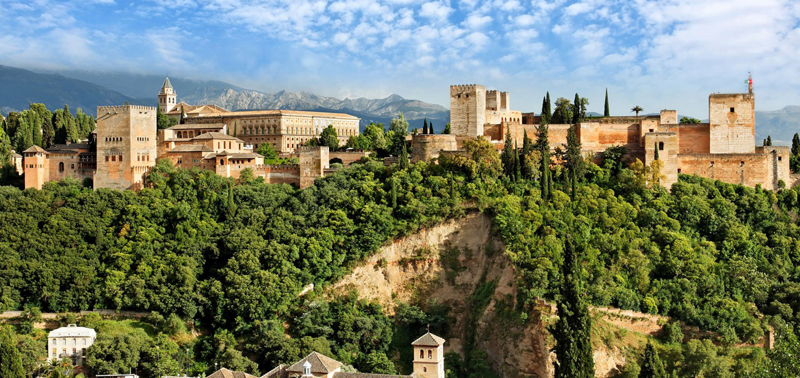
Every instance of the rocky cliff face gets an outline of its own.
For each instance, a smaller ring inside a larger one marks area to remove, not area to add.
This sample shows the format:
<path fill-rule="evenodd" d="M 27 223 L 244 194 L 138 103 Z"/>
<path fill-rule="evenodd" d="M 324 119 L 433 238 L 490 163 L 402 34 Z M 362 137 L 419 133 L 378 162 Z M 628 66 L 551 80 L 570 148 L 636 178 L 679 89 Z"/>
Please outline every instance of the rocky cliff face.
<path fill-rule="evenodd" d="M 551 376 L 548 350 L 545 344 L 545 332 L 540 321 L 523 321 L 508 318 L 508 309 L 513 309 L 516 292 L 516 278 L 513 266 L 503 252 L 503 245 L 491 235 L 491 219 L 483 214 L 472 214 L 463 219 L 450 221 L 396 241 L 379 252 L 334 286 L 334 292 L 356 289 L 361 297 L 382 303 L 385 308 L 393 308 L 395 301 L 418 303 L 432 298 L 451 307 L 456 323 L 446 338 L 445 351 L 464 353 L 465 339 L 471 327 L 475 327 L 475 345 L 486 353 L 492 368 L 505 378 L 524 377 L 544 378 Z M 481 282 L 496 282 L 489 304 L 480 314 L 476 323 L 472 324 L 467 314 L 472 312 L 469 299 Z"/>

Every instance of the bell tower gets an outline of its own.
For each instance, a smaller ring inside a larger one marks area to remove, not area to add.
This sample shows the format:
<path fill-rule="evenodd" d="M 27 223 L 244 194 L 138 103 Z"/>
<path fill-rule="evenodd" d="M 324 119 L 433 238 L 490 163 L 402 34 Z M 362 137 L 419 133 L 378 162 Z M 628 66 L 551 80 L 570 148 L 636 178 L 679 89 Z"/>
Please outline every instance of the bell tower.
<path fill-rule="evenodd" d="M 175 107 L 177 103 L 176 101 L 177 97 L 175 92 L 168 77 L 166 77 L 158 96 L 159 102 L 159 108 L 162 113 L 167 113 Z"/>
<path fill-rule="evenodd" d="M 442 338 L 428 332 L 413 342 L 412 346 L 414 350 L 413 371 L 423 378 L 445 378 L 444 363 L 444 359 L 443 346 L 446 341 Z"/>

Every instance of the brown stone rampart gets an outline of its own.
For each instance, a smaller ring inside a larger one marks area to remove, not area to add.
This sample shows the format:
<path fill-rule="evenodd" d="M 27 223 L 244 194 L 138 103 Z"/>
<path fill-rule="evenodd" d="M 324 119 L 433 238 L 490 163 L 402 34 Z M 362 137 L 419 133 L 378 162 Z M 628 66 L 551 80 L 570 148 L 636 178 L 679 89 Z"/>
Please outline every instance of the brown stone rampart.
<path fill-rule="evenodd" d="M 755 125 L 754 100 L 754 95 L 749 93 L 743 94 L 710 94 L 709 99 L 710 147 L 710 153 L 753 153 L 755 149 L 755 142 L 754 129 Z"/>
<path fill-rule="evenodd" d="M 678 154 L 706 154 L 710 153 L 709 148 L 710 139 L 709 138 L 709 124 L 688 124 L 662 125 L 662 131 L 677 133 L 678 143 Z"/>
<path fill-rule="evenodd" d="M 421 161 L 426 161 L 438 158 L 442 151 L 450 151 L 457 150 L 458 146 L 456 138 L 454 135 L 444 134 L 420 134 L 418 135 L 414 135 L 412 141 L 412 161 L 416 162 Z"/>
<path fill-rule="evenodd" d="M 678 138 L 676 133 L 672 132 L 655 132 L 645 134 L 644 143 L 645 147 L 644 162 L 649 167 L 655 158 L 658 150 L 658 158 L 663 164 L 660 174 L 665 177 L 659 182 L 664 187 L 669 188 L 678 180 Z"/>
<path fill-rule="evenodd" d="M 453 135 L 474 137 L 483 135 L 483 128 L 486 122 L 486 90 L 484 86 L 472 84 L 473 85 L 454 85 L 450 87 L 450 91 L 451 131 Z"/>
<path fill-rule="evenodd" d="M 359 161 L 363 158 L 369 156 L 370 151 L 339 151 L 335 152 L 329 152 L 329 160 L 340 159 L 344 166 L 348 166 L 355 162 Z"/>
<path fill-rule="evenodd" d="M 82 169 L 79 159 L 79 154 L 76 150 L 75 152 L 64 152 L 60 153 L 56 152 L 52 152 L 47 155 L 47 163 L 49 166 L 49 173 L 47 181 L 59 181 L 65 178 L 69 177 L 80 180 L 93 177 L 94 170 Z"/>
<path fill-rule="evenodd" d="M 299 148 L 299 162 L 300 176 L 299 185 L 302 190 L 313 185 L 315 179 L 324 176 L 324 171 L 329 168 L 329 148 L 326 146 L 303 146 Z"/>
<path fill-rule="evenodd" d="M 615 123 L 602 124 L 595 122 L 583 122 L 579 126 L 577 133 L 581 141 L 583 151 L 601 152 L 613 146 L 623 146 L 630 150 L 635 150 L 640 147 L 639 124 Z"/>
<path fill-rule="evenodd" d="M 687 154 L 678 156 L 678 167 L 683 174 L 694 174 L 716 180 L 753 187 L 760 184 L 764 189 L 773 190 L 778 189 L 778 182 L 782 181 L 788 186 L 792 182 L 788 166 L 789 147 L 775 146 L 766 148 L 761 147 L 753 154 Z"/>

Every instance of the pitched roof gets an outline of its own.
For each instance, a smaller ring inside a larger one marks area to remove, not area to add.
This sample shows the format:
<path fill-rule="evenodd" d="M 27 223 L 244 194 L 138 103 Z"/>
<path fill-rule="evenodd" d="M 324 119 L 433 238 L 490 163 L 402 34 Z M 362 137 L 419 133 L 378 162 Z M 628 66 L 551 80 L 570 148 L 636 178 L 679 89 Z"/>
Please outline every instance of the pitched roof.
<path fill-rule="evenodd" d="M 179 145 L 174 148 L 167 151 L 168 153 L 171 152 L 213 152 L 213 149 L 205 145 L 195 144 L 185 144 L 183 145 Z"/>
<path fill-rule="evenodd" d="M 444 345 L 445 341 L 443 338 L 437 336 L 428 332 L 413 342 L 412 341 L 412 346 L 439 346 Z"/>
<path fill-rule="evenodd" d="M 310 111 L 288 110 L 253 110 L 249 111 L 231 111 L 211 113 L 203 115 L 205 117 L 225 117 L 248 116 L 259 116 L 282 115 L 317 117 L 343 118 L 356 120 L 360 119 L 358 117 L 344 113 L 320 112 Z"/>
<path fill-rule="evenodd" d="M 230 156 L 230 158 L 237 159 L 247 159 L 260 158 L 265 157 L 261 155 L 256 153 L 235 153 Z"/>
<path fill-rule="evenodd" d="M 217 371 L 206 377 L 207 378 L 259 378 L 247 373 L 235 371 L 231 371 L 225 368 L 221 368 L 221 369 Z"/>
<path fill-rule="evenodd" d="M 282 378 L 284 373 L 285 373 L 286 367 L 285 365 L 281 364 L 276 367 L 270 371 L 261 376 L 260 378 Z"/>
<path fill-rule="evenodd" d="M 333 378 L 421 378 L 417 373 L 413 373 L 410 375 L 399 375 L 395 374 L 393 375 L 382 374 L 360 373 L 344 373 L 340 372 L 334 374 Z"/>
<path fill-rule="evenodd" d="M 47 151 L 40 147 L 36 145 L 33 146 L 22 152 L 24 153 L 48 153 Z"/>
<path fill-rule="evenodd" d="M 79 327 L 74 324 L 71 324 L 66 327 L 62 327 L 54 330 L 49 333 L 48 337 L 87 337 L 96 338 L 96 332 L 94 329 L 83 327 Z"/>
<path fill-rule="evenodd" d="M 225 134 L 217 132 L 207 132 L 193 138 L 191 139 L 196 140 L 206 140 L 211 139 L 230 140 L 234 140 L 244 142 L 239 139 L 235 137 Z"/>
<path fill-rule="evenodd" d="M 312 353 L 286 369 L 289 372 L 297 372 L 302 373 L 303 369 L 303 365 L 307 360 L 311 365 L 311 373 L 320 373 L 327 374 L 332 372 L 343 365 L 343 364 L 333 359 L 313 351 Z"/>
<path fill-rule="evenodd" d="M 173 88 L 170 81 L 168 77 L 166 77 L 164 83 L 162 85 L 162 89 L 166 89 L 167 88 L 171 89 Z"/>

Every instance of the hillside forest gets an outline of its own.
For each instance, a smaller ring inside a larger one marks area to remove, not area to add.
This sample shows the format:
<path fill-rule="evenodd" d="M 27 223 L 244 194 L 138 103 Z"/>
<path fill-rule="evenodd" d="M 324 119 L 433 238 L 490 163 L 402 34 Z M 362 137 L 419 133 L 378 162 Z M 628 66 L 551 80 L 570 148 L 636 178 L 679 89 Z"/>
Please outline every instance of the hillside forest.
<path fill-rule="evenodd" d="M 640 376 L 659 358 L 665 377 L 793 376 L 791 355 L 798 351 L 796 333 L 800 326 L 800 234 L 798 230 L 798 190 L 767 191 L 682 175 L 669 191 L 661 187 L 658 160 L 650 166 L 624 160 L 624 148 L 610 148 L 598 164 L 574 152 L 575 145 L 548 157 L 546 126 L 520 149 L 508 147 L 501 155 L 483 138 L 464 143 L 465 154 L 441 159 L 439 164 L 402 162 L 387 167 L 382 161 L 368 158 L 316 181 L 315 185 L 303 191 L 289 185 L 269 185 L 245 172 L 239 179 L 224 178 L 207 171 L 178 169 L 160 160 L 139 192 L 88 188 L 73 179 L 47 183 L 42 190 L 22 190 L 8 185 L 0 188 L 0 310 L 24 310 L 20 323 L 0 331 L 1 347 L 20 361 L 18 371 L 69 375 L 68 366 L 41 364 L 46 352 L 46 333 L 34 327 L 42 312 L 64 313 L 61 324 L 75 322 L 98 329 L 98 339 L 88 352 L 87 372 L 100 375 L 133 369 L 146 378 L 168 374 L 208 374 L 220 366 L 261 375 L 280 363 L 292 363 L 314 350 L 346 363 L 346 369 L 387 374 L 410 373 L 399 357 L 410 340 L 424 333 L 426 326 L 445 337 L 452 318 L 446 306 L 420 303 L 398 303 L 390 310 L 355 295 L 327 297 L 324 290 L 389 241 L 477 210 L 489 215 L 517 272 L 519 289 L 509 313 L 521 323 L 538 321 L 531 313 L 538 297 L 561 301 L 565 252 L 574 257 L 581 302 L 668 316 L 675 321 L 709 331 L 707 339 L 686 341 L 674 331 L 656 338 L 630 362 L 623 376 Z M 483 352 L 476 347 L 460 355 L 447 355 L 447 377 L 496 377 Z M 150 315 L 138 320 L 110 320 L 92 314 L 78 318 L 70 312 L 95 309 L 144 311 Z M 778 336 L 778 348 L 771 351 L 736 344 L 758 342 L 772 329 Z M 317 289 L 300 297 L 299 292 L 313 282 Z M 566 247 L 567 234 L 575 247 Z"/>

